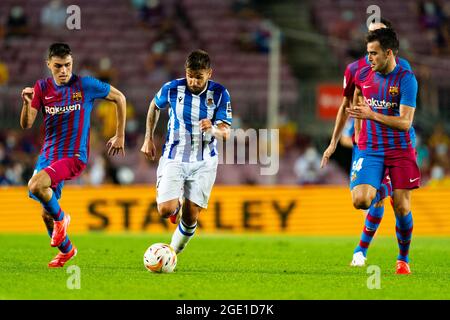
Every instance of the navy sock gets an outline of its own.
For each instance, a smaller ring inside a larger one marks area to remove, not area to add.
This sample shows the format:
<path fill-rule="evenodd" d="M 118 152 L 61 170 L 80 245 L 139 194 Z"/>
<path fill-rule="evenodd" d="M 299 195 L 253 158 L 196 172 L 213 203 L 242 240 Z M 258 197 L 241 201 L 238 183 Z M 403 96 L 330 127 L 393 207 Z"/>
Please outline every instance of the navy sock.
<path fill-rule="evenodd" d="M 355 248 L 354 253 L 361 251 L 366 258 L 367 255 L 367 251 L 370 244 L 379 226 L 383 216 L 384 212 L 384 206 L 378 207 L 371 206 L 367 214 L 363 231 L 360 240 L 359 245 Z"/>
<path fill-rule="evenodd" d="M 413 224 L 412 213 L 410 212 L 405 216 L 396 216 L 396 233 L 398 242 L 399 252 L 397 259 L 402 261 L 409 262 L 409 251 L 412 235 L 413 228 Z"/>
<path fill-rule="evenodd" d="M 60 207 L 57 199 L 54 192 L 52 194 L 51 200 L 50 198 L 49 202 L 45 203 L 42 202 L 44 208 L 52 217 L 55 221 L 61 221 L 64 217 L 64 213 L 61 209 Z"/>

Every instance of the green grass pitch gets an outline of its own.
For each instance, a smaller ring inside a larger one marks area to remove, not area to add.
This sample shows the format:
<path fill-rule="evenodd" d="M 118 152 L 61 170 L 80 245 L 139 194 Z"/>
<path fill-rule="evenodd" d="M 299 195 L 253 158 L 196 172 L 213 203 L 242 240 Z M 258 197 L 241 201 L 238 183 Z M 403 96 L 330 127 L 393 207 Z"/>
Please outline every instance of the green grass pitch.
<path fill-rule="evenodd" d="M 368 265 L 380 267 L 380 288 L 368 289 L 368 282 L 374 284 L 374 273 L 367 273 L 368 268 L 353 268 L 349 266 L 354 247 L 359 239 L 355 237 L 311 237 L 244 235 L 197 235 L 179 257 L 176 271 L 171 274 L 152 274 L 144 268 L 142 260 L 144 251 L 154 242 L 170 242 L 170 234 L 109 235 L 101 234 L 72 235 L 72 239 L 79 249 L 79 254 L 62 269 L 48 269 L 47 264 L 57 251 L 49 246 L 49 238 L 44 235 L 34 235 L 0 234 L 0 299 L 162 299 L 166 300 L 209 299 L 225 300 L 232 299 L 292 299 L 296 300 L 307 299 L 450 299 L 450 238 L 414 237 L 411 248 L 411 265 L 413 274 L 406 276 L 394 275 L 395 260 L 398 251 L 395 237 L 376 237 L 369 250 Z M 67 282 L 70 276 L 66 267 L 71 265 L 78 265 L 80 272 L 80 289 L 67 289 Z"/>

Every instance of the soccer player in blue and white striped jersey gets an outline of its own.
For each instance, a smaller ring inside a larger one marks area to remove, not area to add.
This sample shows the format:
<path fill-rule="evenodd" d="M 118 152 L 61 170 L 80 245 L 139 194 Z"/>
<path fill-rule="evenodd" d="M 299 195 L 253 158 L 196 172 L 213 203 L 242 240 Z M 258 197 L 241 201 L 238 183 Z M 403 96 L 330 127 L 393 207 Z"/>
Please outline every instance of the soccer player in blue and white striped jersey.
<path fill-rule="evenodd" d="M 171 245 L 178 254 L 182 251 L 196 230 L 198 217 L 202 209 L 206 208 L 215 179 L 218 164 L 217 139 L 227 139 L 230 135 L 230 128 L 232 120 L 232 113 L 230 96 L 226 88 L 211 80 L 212 72 L 210 59 L 207 52 L 200 50 L 196 50 L 189 55 L 185 64 L 186 77 L 168 82 L 162 86 L 150 104 L 148 113 L 145 139 L 141 150 L 149 159 L 154 160 L 156 153 L 154 142 L 154 133 L 161 109 L 169 107 L 169 120 L 167 128 L 166 142 L 163 148 L 157 171 L 157 195 L 158 211 L 162 217 L 169 218 L 171 222 L 178 225 L 172 237 Z"/>

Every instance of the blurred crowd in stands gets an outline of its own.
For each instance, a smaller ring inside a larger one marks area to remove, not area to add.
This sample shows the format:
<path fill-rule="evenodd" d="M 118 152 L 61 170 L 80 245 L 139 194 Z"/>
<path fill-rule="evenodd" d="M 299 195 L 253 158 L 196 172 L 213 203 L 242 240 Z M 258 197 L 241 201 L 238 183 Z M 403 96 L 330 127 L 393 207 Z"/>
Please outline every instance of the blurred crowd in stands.
<path fill-rule="evenodd" d="M 400 37 L 401 47 L 407 54 L 409 50 L 417 51 L 428 52 L 435 56 L 448 56 L 450 53 L 450 2 L 438 0 L 409 0 L 403 1 L 390 2 L 392 6 L 397 5 L 398 9 L 404 8 L 396 12 L 390 12 L 385 16 L 402 17 L 403 22 L 395 20 L 394 27 L 399 33 L 409 35 L 406 37 Z M 364 37 L 367 30 L 365 25 L 360 25 L 356 17 L 355 10 L 351 8 L 344 8 L 340 13 L 340 18 L 334 22 L 330 34 L 338 38 L 352 41 L 347 53 L 354 59 L 360 58 L 361 52 L 365 52 Z M 416 41 L 417 37 L 422 37 L 422 43 L 417 45 Z M 383 4 L 388 1 L 382 0 L 375 2 Z M 413 34 L 413 31 L 420 31 L 420 34 Z M 407 30 L 410 29 L 411 34 L 408 34 Z M 413 24 L 409 23 L 411 20 Z"/>
<path fill-rule="evenodd" d="M 142 100 L 132 98 L 127 100 L 126 157 L 111 158 L 107 156 L 105 143 L 115 132 L 115 106 L 106 100 L 96 104 L 92 117 L 90 160 L 87 169 L 79 179 L 69 183 L 96 185 L 108 183 L 114 184 L 155 183 L 157 162 L 148 161 L 139 151 L 145 130 L 145 117 L 148 103 L 156 91 L 156 87 L 151 90 L 145 89 L 145 96 Z M 344 161 L 332 161 L 326 169 L 319 169 L 324 145 L 319 145 L 295 123 L 281 113 L 280 118 L 279 172 L 274 179 L 261 175 L 262 164 L 223 164 L 218 168 L 217 184 L 264 184 L 269 183 L 292 184 L 347 184 L 351 152 L 342 147 L 337 157 L 348 159 Z M 191 17 L 194 11 L 187 13 L 185 7 L 195 3 L 200 11 L 203 2 L 195 0 L 175 1 L 163 0 L 129 0 L 129 7 L 134 10 L 139 28 L 154 31 L 154 37 L 143 58 L 144 78 L 139 80 L 160 84 L 182 74 L 182 63 L 187 48 L 183 45 L 186 36 L 195 45 L 207 46 L 201 32 L 192 32 L 186 35 L 187 30 L 200 30 Z M 17 123 L 0 129 L 0 185 L 25 185 L 33 173 L 34 165 L 43 141 L 43 128 L 36 127 L 27 131 L 19 129 L 20 96 L 17 91 Z M 433 185 L 450 185 L 450 141 L 448 123 L 436 124 L 431 132 L 418 132 L 417 143 L 418 162 L 423 176 L 422 183 Z M 253 9 L 251 0 L 230 0 L 228 11 L 234 21 L 252 22 L 251 24 L 241 23 L 230 40 L 237 54 L 253 54 L 266 56 L 269 49 L 270 27 L 267 21 Z M 450 4 L 427 0 L 414 2 L 417 15 L 417 24 L 432 42 L 431 54 L 438 56 L 450 55 L 449 21 Z M 84 56 L 78 63 L 76 72 L 82 76 L 90 75 L 117 86 L 123 85 L 123 65 L 118 64 L 111 56 L 103 55 L 94 60 Z M 13 5 L 0 27 L 0 39 L 5 47 L 10 39 L 20 39 L 28 37 L 35 33 L 24 10 L 20 5 Z M 351 44 L 346 54 L 349 60 L 361 57 L 364 31 L 355 26 L 351 10 L 344 10 L 338 24 L 333 27 L 333 35 L 346 38 Z M 50 0 L 41 8 L 39 21 L 41 28 L 40 33 L 58 33 L 65 25 L 67 16 L 66 5 L 63 0 Z M 239 109 L 243 105 L 253 103 L 238 99 L 248 96 L 249 88 L 241 88 L 244 95 L 236 94 L 238 103 L 234 102 L 234 128 L 244 129 L 261 126 L 251 121 L 256 118 L 256 112 L 247 114 Z M 0 96 L 8 90 L 8 85 L 12 76 L 18 77 L 16 68 L 10 72 L 8 63 L 3 62 L 0 54 Z M 162 114 L 157 131 L 157 149 L 160 154 L 164 142 L 167 114 Z M 182 52 L 176 64 L 169 58 L 173 52 Z M 235 149 L 248 148 L 247 142 L 237 140 Z M 0 110 L 12 107 L 0 99 Z M 249 82 L 265 76 L 247 77 Z M 237 91 L 230 88 L 232 100 Z M 263 81 L 262 94 L 264 94 L 267 83 Z M 345 31 L 350 28 L 357 31 L 351 34 Z M 218 74 L 220 79 L 227 79 L 225 74 Z M 296 90 L 295 86 L 285 96 Z M 265 144 L 261 140 L 257 148 Z M 263 107 L 267 101 L 264 95 Z M 22 85 L 16 79 L 15 84 Z M 291 100 L 296 101 L 295 94 Z M 176 16 L 176 20 L 168 18 Z"/>

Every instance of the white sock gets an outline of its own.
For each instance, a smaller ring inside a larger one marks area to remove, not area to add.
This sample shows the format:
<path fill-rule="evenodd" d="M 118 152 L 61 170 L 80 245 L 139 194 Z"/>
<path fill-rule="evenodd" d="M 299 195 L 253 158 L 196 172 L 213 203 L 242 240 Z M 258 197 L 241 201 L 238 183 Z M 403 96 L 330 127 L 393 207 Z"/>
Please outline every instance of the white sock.
<path fill-rule="evenodd" d="M 183 250 L 189 241 L 194 235 L 195 231 L 197 227 L 197 223 L 191 226 L 186 225 L 183 221 L 184 220 L 180 220 L 180 222 L 173 234 L 170 246 L 175 250 L 177 254 L 178 254 L 183 251 Z"/>

